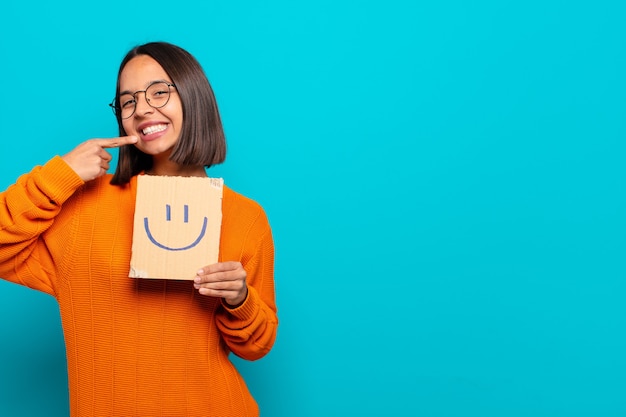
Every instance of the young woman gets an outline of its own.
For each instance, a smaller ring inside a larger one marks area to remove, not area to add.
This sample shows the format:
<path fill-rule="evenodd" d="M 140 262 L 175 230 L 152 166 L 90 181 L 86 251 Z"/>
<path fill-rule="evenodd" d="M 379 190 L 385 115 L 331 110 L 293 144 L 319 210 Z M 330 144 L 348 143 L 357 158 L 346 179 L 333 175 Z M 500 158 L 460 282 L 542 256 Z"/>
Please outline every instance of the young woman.
<path fill-rule="evenodd" d="M 158 42 L 132 48 L 120 64 L 114 108 L 121 136 L 117 138 L 89 140 L 62 157 L 55 157 L 21 177 L 0 196 L 0 277 L 54 296 L 59 303 L 67 354 L 71 415 L 75 417 L 96 416 L 258 416 L 258 408 L 241 377 L 228 358 L 230 352 L 250 361 L 266 355 L 274 343 L 278 322 L 276 313 L 273 272 L 274 251 L 270 225 L 260 205 L 224 186 L 219 262 L 212 265 L 189 265 L 197 275 L 194 281 L 131 279 L 129 275 L 137 175 L 206 176 L 205 168 L 224 161 L 226 145 L 217 106 L 211 87 L 199 63 L 188 52 L 172 44 Z M 118 147 L 119 159 L 114 176 L 107 174 L 111 157 L 106 149 Z"/>

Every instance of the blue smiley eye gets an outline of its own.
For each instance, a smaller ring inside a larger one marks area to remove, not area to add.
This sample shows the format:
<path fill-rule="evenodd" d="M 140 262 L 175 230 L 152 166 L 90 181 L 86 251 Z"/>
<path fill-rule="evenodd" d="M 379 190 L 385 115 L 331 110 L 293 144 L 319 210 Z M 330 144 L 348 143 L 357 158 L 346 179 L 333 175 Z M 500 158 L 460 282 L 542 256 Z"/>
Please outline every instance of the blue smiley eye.
<path fill-rule="evenodd" d="M 188 205 L 184 205 L 184 223 L 188 223 L 189 210 L 189 206 Z M 166 206 L 166 221 L 171 221 L 171 207 L 168 203 Z"/>
<path fill-rule="evenodd" d="M 186 246 L 182 247 L 171 247 L 163 244 L 156 240 L 150 230 L 148 218 L 144 216 L 144 227 L 148 238 L 153 244 L 162 249 L 170 251 L 182 251 L 190 249 L 196 246 L 201 241 L 204 236 L 206 232 L 208 221 L 207 217 L 203 217 L 203 224 L 199 235 L 193 242 Z M 165 209 L 165 217 L 168 222 L 172 220 L 171 211 L 171 206 L 168 204 L 166 204 Z M 189 219 L 189 209 L 188 205 L 184 205 L 183 219 L 184 223 L 188 223 Z"/>

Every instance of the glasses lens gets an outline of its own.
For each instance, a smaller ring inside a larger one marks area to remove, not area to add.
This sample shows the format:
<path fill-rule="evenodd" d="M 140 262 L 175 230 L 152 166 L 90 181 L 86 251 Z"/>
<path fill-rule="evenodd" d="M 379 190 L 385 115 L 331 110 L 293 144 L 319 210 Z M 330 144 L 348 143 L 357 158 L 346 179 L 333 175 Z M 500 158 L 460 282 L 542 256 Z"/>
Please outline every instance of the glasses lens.
<path fill-rule="evenodd" d="M 146 98 L 151 106 L 155 108 L 159 108 L 165 106 L 168 101 L 170 96 L 170 92 L 169 85 L 164 82 L 159 82 L 154 84 L 150 85 L 146 91 Z"/>
<path fill-rule="evenodd" d="M 135 109 L 135 99 L 133 95 L 129 94 L 124 94 L 119 97 L 119 108 L 120 114 L 123 119 L 130 117 L 133 113 Z"/>

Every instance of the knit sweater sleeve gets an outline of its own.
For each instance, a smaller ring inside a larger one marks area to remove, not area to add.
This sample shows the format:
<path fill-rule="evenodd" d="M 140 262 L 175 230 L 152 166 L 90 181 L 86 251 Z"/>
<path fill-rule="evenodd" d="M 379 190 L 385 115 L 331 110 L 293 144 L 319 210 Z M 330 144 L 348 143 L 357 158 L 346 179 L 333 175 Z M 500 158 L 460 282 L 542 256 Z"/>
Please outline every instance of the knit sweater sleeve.
<path fill-rule="evenodd" d="M 217 315 L 217 325 L 225 342 L 233 353 L 242 358 L 249 360 L 256 360 L 266 355 L 272 347 L 276 337 L 278 324 L 274 285 L 274 246 L 271 230 L 264 212 L 260 210 L 257 217 L 246 236 L 246 245 L 250 248 L 244 251 L 241 261 L 247 274 L 248 295 L 245 301 L 236 308 L 230 308 L 222 301 L 222 308 Z"/>
<path fill-rule="evenodd" d="M 84 183 L 60 157 L 56 156 L 44 165 L 35 167 L 31 172 L 23 175 L 16 182 L 0 194 L 0 278 L 54 295 L 55 284 L 53 255 L 47 246 L 43 236 L 53 223 L 60 212 L 62 204 Z"/>

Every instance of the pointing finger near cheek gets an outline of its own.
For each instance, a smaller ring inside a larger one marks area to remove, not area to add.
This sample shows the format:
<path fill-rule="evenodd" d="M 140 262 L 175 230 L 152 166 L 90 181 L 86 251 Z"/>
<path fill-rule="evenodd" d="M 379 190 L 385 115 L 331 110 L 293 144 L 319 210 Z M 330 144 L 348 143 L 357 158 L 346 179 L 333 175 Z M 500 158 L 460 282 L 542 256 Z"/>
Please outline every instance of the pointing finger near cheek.
<path fill-rule="evenodd" d="M 115 148 L 130 144 L 136 143 L 138 140 L 137 136 L 126 136 L 122 137 L 106 139 L 101 139 L 98 143 L 101 147 L 106 148 Z"/>

